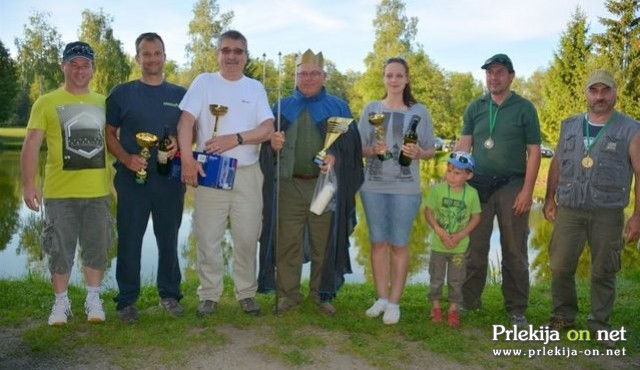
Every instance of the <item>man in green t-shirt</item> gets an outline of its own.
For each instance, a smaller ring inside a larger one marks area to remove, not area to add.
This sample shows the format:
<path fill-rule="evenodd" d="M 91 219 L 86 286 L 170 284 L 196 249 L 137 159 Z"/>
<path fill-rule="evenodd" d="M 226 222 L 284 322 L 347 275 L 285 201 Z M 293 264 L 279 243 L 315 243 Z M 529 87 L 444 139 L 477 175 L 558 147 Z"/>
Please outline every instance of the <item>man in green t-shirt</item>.
<path fill-rule="evenodd" d="M 67 291 L 77 243 L 80 243 L 84 275 L 88 291 L 84 306 L 88 322 L 104 322 L 105 315 L 100 297 L 100 286 L 107 259 L 107 251 L 111 244 L 111 199 L 109 182 L 110 176 L 106 166 L 104 132 L 105 128 L 105 96 L 89 91 L 89 86 L 94 70 L 94 51 L 87 43 L 77 41 L 65 45 L 61 66 L 65 81 L 62 87 L 39 97 L 33 105 L 21 156 L 23 199 L 28 208 L 38 212 L 42 206 L 46 209 L 45 224 L 42 236 L 42 248 L 47 253 L 55 297 L 55 301 L 47 324 L 53 326 L 65 325 L 72 313 Z M 42 192 L 36 184 L 40 148 L 46 136 L 47 154 L 44 182 Z"/>
<path fill-rule="evenodd" d="M 470 243 L 467 258 L 467 276 L 463 289 L 464 309 L 480 309 L 481 297 L 486 281 L 491 237 L 495 216 L 499 221 L 502 252 L 502 288 L 506 309 L 513 325 L 524 326 L 529 325 L 524 315 L 528 306 L 529 284 L 529 270 L 527 240 L 529 233 L 528 221 L 534 187 L 540 163 L 540 128 L 536 109 L 530 101 L 520 96 L 510 89 L 515 73 L 512 62 L 506 54 L 495 54 L 480 67 L 486 70 L 486 82 L 488 93 L 470 103 L 464 113 L 461 139 L 456 146 L 456 150 L 471 151 L 476 160 L 474 177 L 469 183 L 478 190 L 482 206 L 481 224 L 470 234 Z"/>

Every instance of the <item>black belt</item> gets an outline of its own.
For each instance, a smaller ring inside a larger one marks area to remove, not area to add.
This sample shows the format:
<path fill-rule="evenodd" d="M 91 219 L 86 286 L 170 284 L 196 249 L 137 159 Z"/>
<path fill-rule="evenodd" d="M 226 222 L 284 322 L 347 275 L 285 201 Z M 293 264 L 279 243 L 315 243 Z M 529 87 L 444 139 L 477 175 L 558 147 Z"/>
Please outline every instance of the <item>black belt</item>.
<path fill-rule="evenodd" d="M 306 180 L 310 180 L 318 178 L 318 175 L 313 175 L 301 174 L 299 175 L 293 175 L 292 177 L 294 178 Z"/>

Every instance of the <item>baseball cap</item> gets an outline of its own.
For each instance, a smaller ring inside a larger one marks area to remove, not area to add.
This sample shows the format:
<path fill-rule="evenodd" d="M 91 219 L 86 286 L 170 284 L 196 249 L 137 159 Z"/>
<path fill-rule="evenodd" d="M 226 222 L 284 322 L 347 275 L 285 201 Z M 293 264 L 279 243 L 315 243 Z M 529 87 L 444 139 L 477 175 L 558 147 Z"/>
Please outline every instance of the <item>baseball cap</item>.
<path fill-rule="evenodd" d="M 482 69 L 486 69 L 492 64 L 500 64 L 505 66 L 510 71 L 508 72 L 513 72 L 514 70 L 512 62 L 510 58 L 505 54 L 499 53 L 501 54 L 496 54 L 491 57 L 485 61 L 485 62 L 481 67 Z"/>
<path fill-rule="evenodd" d="M 63 62 L 67 62 L 77 57 L 81 57 L 94 62 L 94 51 L 89 44 L 79 41 L 74 42 L 68 43 L 65 47 L 62 58 Z"/>
<path fill-rule="evenodd" d="M 592 71 L 587 80 L 586 88 L 588 89 L 597 83 L 601 83 L 611 88 L 616 86 L 614 78 L 612 74 L 608 70 L 600 69 Z"/>
<path fill-rule="evenodd" d="M 450 163 L 456 167 L 460 169 L 474 171 L 475 161 L 470 153 L 461 151 L 454 151 L 449 156 L 448 163 Z"/>

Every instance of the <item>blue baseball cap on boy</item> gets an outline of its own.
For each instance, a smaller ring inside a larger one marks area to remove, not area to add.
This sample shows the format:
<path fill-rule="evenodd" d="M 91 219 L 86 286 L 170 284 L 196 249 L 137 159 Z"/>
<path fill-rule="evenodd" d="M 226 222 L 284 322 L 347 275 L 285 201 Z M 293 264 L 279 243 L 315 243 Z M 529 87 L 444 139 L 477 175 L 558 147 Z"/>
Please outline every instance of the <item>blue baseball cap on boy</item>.
<path fill-rule="evenodd" d="M 467 170 L 474 171 L 475 161 L 470 153 L 462 151 L 455 151 L 450 154 L 448 161 L 450 163 L 457 168 Z"/>

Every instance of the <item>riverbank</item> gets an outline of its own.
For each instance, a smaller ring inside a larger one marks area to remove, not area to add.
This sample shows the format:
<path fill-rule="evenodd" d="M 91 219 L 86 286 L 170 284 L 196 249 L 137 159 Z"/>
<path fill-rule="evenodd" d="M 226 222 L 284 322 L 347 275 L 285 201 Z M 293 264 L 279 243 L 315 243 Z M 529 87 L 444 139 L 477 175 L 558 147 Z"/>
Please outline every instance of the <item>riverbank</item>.
<path fill-rule="evenodd" d="M 620 356 L 608 355 L 593 340 L 569 341 L 563 332 L 559 341 L 552 340 L 545 344 L 543 340 L 507 341 L 503 336 L 493 340 L 493 325 L 509 325 L 502 307 L 502 297 L 499 285 L 489 285 L 485 293 L 483 310 L 463 315 L 461 329 L 452 329 L 442 324 L 432 324 L 429 319 L 425 285 L 415 284 L 408 286 L 402 302 L 402 316 L 399 325 L 385 326 L 380 319 L 368 319 L 363 312 L 372 303 L 374 288 L 368 283 L 345 285 L 334 302 L 339 312 L 333 318 L 318 314 L 313 304 L 306 302 L 297 310 L 281 317 L 272 314 L 273 294 L 257 296 L 264 312 L 261 317 L 243 315 L 233 296 L 231 282 L 227 280 L 218 313 L 202 320 L 195 316 L 197 280 L 190 278 L 183 283 L 185 316 L 181 318 L 170 317 L 159 308 L 157 294 L 152 286 L 144 286 L 138 306 L 141 311 L 139 321 L 131 326 L 119 322 L 112 299 L 117 291 L 110 290 L 103 293 L 108 322 L 97 325 L 87 325 L 82 308 L 85 292 L 82 287 L 72 286 L 70 292 L 75 315 L 64 328 L 51 328 L 46 325 L 52 299 L 50 284 L 44 278 L 30 277 L 20 280 L 0 280 L 0 368 L 48 369 L 61 367 L 82 369 L 197 368 L 242 369 L 259 367 L 265 369 L 506 369 L 544 369 L 553 368 L 576 369 L 628 369 L 640 366 L 640 323 L 637 319 L 637 309 L 640 296 L 640 271 L 620 273 L 618 296 L 612 319 L 613 328 L 625 328 L 625 340 L 617 343 Z M 539 283 L 532 287 L 528 316 L 535 330 L 549 319 L 550 301 L 549 285 Z M 577 329 L 585 329 L 588 306 L 588 284 L 578 283 L 581 308 Z M 503 349 L 522 350 L 522 355 L 498 356 L 494 351 Z M 528 359 L 531 350 L 538 354 Z"/>

